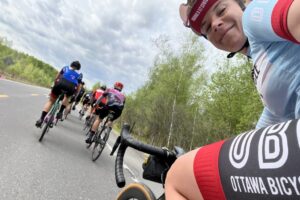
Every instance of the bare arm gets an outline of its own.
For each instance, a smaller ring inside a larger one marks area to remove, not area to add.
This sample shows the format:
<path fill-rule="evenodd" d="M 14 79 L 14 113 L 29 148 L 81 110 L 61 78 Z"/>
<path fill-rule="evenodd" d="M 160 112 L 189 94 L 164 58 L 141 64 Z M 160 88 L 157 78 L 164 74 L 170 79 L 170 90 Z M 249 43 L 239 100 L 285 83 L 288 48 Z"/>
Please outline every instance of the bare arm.
<path fill-rule="evenodd" d="M 298 0 L 294 0 L 290 7 L 288 12 L 288 16 L 287 20 L 288 26 L 289 31 L 295 39 L 299 42 L 300 42 L 300 1 Z"/>
<path fill-rule="evenodd" d="M 193 165 L 195 156 L 198 150 L 198 149 L 187 153 L 176 160 L 176 161 L 172 166 L 170 170 L 167 175 L 165 191 L 166 191 L 166 199 L 169 200 L 203 200 L 203 198 L 196 182 L 193 169 Z"/>

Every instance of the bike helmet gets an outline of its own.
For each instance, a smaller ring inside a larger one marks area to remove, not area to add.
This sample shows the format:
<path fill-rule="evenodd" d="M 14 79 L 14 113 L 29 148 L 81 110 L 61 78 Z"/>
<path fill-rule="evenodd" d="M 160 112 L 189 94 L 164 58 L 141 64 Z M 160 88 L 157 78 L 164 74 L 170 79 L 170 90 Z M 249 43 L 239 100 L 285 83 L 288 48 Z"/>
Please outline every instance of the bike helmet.
<path fill-rule="evenodd" d="M 123 84 L 120 82 L 115 82 L 114 87 L 116 89 L 120 91 L 123 89 Z"/>
<path fill-rule="evenodd" d="M 81 69 L 81 65 L 79 61 L 73 61 L 70 65 L 71 67 L 77 70 L 80 70 Z"/>

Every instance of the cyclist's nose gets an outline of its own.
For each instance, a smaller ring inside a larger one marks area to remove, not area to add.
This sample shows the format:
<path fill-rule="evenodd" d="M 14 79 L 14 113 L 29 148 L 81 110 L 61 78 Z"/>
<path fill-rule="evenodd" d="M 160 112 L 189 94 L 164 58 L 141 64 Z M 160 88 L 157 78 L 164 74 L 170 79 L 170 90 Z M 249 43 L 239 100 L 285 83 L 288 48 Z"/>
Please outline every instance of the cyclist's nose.
<path fill-rule="evenodd" d="M 214 18 L 213 18 L 211 26 L 212 26 L 212 28 L 213 32 L 217 32 L 220 31 L 221 27 L 222 29 L 223 23 L 223 22 L 220 18 L 216 17 Z"/>

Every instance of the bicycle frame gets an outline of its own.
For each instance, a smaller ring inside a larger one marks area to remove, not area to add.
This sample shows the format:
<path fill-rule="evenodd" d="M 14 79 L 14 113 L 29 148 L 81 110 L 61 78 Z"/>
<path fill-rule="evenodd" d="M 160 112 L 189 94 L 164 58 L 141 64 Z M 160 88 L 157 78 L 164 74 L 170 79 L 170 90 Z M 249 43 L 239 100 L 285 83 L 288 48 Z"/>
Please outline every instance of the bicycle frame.
<path fill-rule="evenodd" d="M 50 110 L 46 116 L 43 122 L 43 124 L 46 123 L 50 122 L 49 121 L 53 122 L 54 118 L 54 116 L 57 110 L 59 109 L 60 103 L 59 103 L 62 96 L 63 95 L 65 94 L 61 94 L 56 100 L 54 104 L 52 106 Z"/>

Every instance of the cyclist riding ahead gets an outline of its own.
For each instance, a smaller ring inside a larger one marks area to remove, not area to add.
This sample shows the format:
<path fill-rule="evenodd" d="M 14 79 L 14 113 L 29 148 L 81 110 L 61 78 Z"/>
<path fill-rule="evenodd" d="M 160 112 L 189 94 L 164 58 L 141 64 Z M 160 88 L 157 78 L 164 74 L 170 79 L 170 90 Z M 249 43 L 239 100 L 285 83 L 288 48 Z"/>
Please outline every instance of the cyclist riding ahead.
<path fill-rule="evenodd" d="M 103 94 L 106 90 L 107 89 L 106 85 L 101 85 L 101 86 L 93 91 L 90 98 L 90 104 L 91 106 L 89 110 L 88 114 L 86 118 L 86 120 L 89 120 L 91 116 L 91 115 L 93 112 L 94 106 L 96 102 Z M 104 97 L 102 100 L 103 105 L 104 104 L 106 103 L 106 99 Z"/>
<path fill-rule="evenodd" d="M 242 200 L 265 199 L 263 200 L 300 199 L 300 172 L 298 167 L 300 163 L 300 120 L 286 121 L 290 119 L 296 119 L 300 117 L 300 58 L 299 54 L 300 50 L 300 1 L 288 0 L 254 0 L 248 4 L 246 10 L 242 0 L 192 0 L 180 6 L 180 13 L 185 25 L 189 27 L 199 36 L 203 36 L 217 48 L 223 50 L 235 53 L 239 52 L 254 59 L 253 76 L 255 84 L 265 106 L 255 130 L 247 132 L 233 138 L 208 145 L 190 152 L 180 157 L 172 166 L 167 176 L 166 185 L 166 198 L 172 200 L 184 199 L 197 200 L 211 200 L 215 199 Z"/>
<path fill-rule="evenodd" d="M 36 121 L 36 126 L 39 127 L 41 126 L 45 117 L 51 108 L 51 107 L 59 95 L 65 90 L 66 94 L 62 102 L 62 104 L 58 113 L 56 117 L 59 119 L 62 117 L 63 111 L 68 104 L 68 97 L 69 97 L 75 93 L 79 89 L 78 87 L 78 83 L 80 83 L 82 79 L 82 74 L 80 74 L 76 71 L 81 69 L 81 65 L 79 61 L 74 61 L 69 65 L 71 66 L 66 66 L 61 69 L 61 70 L 57 75 L 55 79 L 54 85 L 51 91 L 49 100 L 46 103 L 42 112 L 40 119 Z"/>
<path fill-rule="evenodd" d="M 97 116 L 95 121 L 94 122 L 86 140 L 86 143 L 91 143 L 91 140 L 96 131 L 97 131 L 100 124 L 103 119 L 108 115 L 110 111 L 112 111 L 113 117 L 112 121 L 109 122 L 108 126 L 111 131 L 112 126 L 112 122 L 120 116 L 124 107 L 125 101 L 125 97 L 123 93 L 121 93 L 121 92 L 123 88 L 123 84 L 119 82 L 114 83 L 114 88 L 108 88 L 96 102 L 95 105 L 100 107 L 96 109 L 95 113 Z M 105 99 L 105 101 L 102 100 Z"/>
<path fill-rule="evenodd" d="M 85 83 L 83 81 L 79 84 L 81 85 L 80 89 L 76 94 L 75 99 L 75 103 L 72 108 L 73 111 L 74 109 L 75 111 L 76 107 L 82 98 L 85 92 L 85 88 L 84 87 Z"/>
<path fill-rule="evenodd" d="M 88 108 L 91 104 L 91 100 L 92 92 L 89 92 L 85 93 L 81 101 L 82 101 L 82 106 L 79 112 L 79 114 L 82 114 L 83 116 L 84 113 Z"/>

